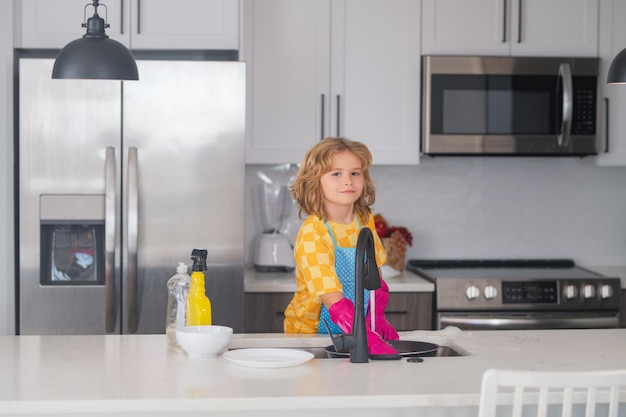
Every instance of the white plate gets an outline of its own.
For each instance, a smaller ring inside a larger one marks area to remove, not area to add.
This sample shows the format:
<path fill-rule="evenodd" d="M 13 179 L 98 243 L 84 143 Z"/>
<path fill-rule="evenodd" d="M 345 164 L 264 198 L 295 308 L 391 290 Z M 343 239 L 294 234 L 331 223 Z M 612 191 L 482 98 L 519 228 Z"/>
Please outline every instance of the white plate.
<path fill-rule="evenodd" d="M 237 349 L 228 351 L 223 354 L 224 358 L 242 366 L 261 368 L 277 368 L 297 366 L 307 362 L 315 357 L 309 352 L 293 349 L 271 348 L 255 348 L 253 349 Z"/>

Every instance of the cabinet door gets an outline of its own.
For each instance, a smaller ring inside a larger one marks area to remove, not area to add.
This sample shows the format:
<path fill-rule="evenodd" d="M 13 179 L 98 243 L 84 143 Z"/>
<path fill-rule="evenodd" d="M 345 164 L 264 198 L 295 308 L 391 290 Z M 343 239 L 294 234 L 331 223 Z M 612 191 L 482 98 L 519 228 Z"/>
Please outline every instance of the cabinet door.
<path fill-rule="evenodd" d="M 245 0 L 244 5 L 244 45 L 241 58 L 248 62 L 248 102 L 246 156 L 246 163 L 297 163 L 301 161 L 306 151 L 329 132 L 330 14 L 330 0 L 267 0 L 259 1 Z"/>
<path fill-rule="evenodd" d="M 422 0 L 422 53 L 426 55 L 433 54 L 490 55 L 508 55 L 510 50 L 509 37 L 509 17 L 508 0 Z"/>
<path fill-rule="evenodd" d="M 420 93 L 420 47 L 419 42 L 420 12 L 419 3 L 412 0 L 347 0 L 333 2 L 332 12 L 331 65 L 331 135 L 340 135 L 365 143 L 372 152 L 374 164 L 417 164 L 419 159 Z"/>
<path fill-rule="evenodd" d="M 196 49 L 237 50 L 239 46 L 239 0 L 164 0 L 104 0 L 97 11 L 111 26 L 105 30 L 107 35 L 133 49 Z M 20 30 L 16 31 L 15 46 L 22 48 L 62 48 L 68 43 L 83 36 L 86 30 L 80 25 L 94 14 L 94 9 L 89 5 L 85 7 L 75 0 L 19 0 L 16 10 L 19 16 Z"/>
<path fill-rule="evenodd" d="M 432 305 L 433 293 L 418 293 L 396 292 L 391 292 L 390 295 L 388 305 L 385 311 L 385 315 L 388 321 L 395 327 L 397 331 L 422 330 L 433 330 L 432 315 Z"/>
<path fill-rule="evenodd" d="M 511 54 L 515 56 L 588 56 L 595 57 L 598 53 L 598 21 L 599 5 L 598 0 L 512 0 L 511 35 Z"/>
<path fill-rule="evenodd" d="M 423 16 L 422 49 L 424 54 L 497 55 L 530 56 L 598 56 L 598 18 L 599 0 L 423 0 Z"/>
<path fill-rule="evenodd" d="M 366 143 L 372 151 L 375 164 L 413 164 L 419 161 L 420 80 L 419 25 L 419 3 L 411 0 L 309 0 L 305 1 L 269 0 L 261 2 L 248 0 L 244 4 L 244 46 L 241 57 L 249 64 L 249 102 L 246 163 L 298 163 L 314 143 L 324 137 L 342 135 Z"/>
<path fill-rule="evenodd" d="M 284 311 L 293 297 L 293 293 L 246 293 L 244 297 L 245 302 L 244 313 L 244 324 L 245 332 L 252 333 L 282 333 L 284 330 Z"/>
<path fill-rule="evenodd" d="M 626 48 L 626 26 L 622 24 L 626 16 L 626 3 L 622 0 L 606 0 L 601 3 L 600 24 L 600 57 L 601 69 L 599 83 L 604 100 L 601 104 L 603 117 L 598 124 L 601 128 L 599 133 L 602 137 L 603 147 L 603 152 L 597 156 L 597 164 L 604 166 L 626 166 L 626 120 L 623 116 L 626 111 L 626 85 L 620 84 L 607 84 L 606 79 L 609 67 L 614 58 L 622 49 Z"/>
<path fill-rule="evenodd" d="M 164 0 L 132 0 L 132 32 L 131 49 L 166 49 L 235 50 L 239 49 L 239 4 L 237 0 Z"/>
<path fill-rule="evenodd" d="M 85 6 L 84 2 L 78 2 L 74 0 L 20 0 L 15 3 L 16 23 L 14 46 L 18 48 L 43 48 L 58 49 L 63 48 L 66 44 L 83 36 L 87 30 L 80 25 L 94 15 L 94 9 L 91 5 Z M 122 0 L 111 0 L 102 3 L 98 9 L 98 15 L 104 19 L 111 26 L 104 30 L 109 37 L 130 46 L 129 25 L 129 2 Z"/>

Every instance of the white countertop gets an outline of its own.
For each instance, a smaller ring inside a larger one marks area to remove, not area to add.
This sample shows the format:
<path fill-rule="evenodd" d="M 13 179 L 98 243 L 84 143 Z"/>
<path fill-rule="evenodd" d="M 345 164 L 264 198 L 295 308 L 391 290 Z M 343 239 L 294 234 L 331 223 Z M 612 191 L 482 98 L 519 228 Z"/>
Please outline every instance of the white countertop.
<path fill-rule="evenodd" d="M 626 369 L 626 329 L 460 332 L 456 330 L 401 332 L 401 339 L 426 341 L 451 346 L 471 356 L 425 358 L 423 363 L 410 363 L 406 361 L 372 361 L 366 364 L 352 364 L 346 359 L 314 359 L 302 365 L 278 369 L 249 368 L 232 363 L 221 357 L 193 360 L 178 350 L 167 350 L 165 335 L 51 336 L 0 336 L 0 415 L 86 415 L 95 416 L 140 414 L 155 416 L 175 415 L 180 416 L 246 416 L 252 413 L 256 416 L 323 416 L 425 415 L 440 407 L 447 407 L 444 415 L 476 415 L 482 373 L 490 367 L 560 371 Z M 277 334 L 235 334 L 230 348 L 267 347 L 325 346 L 329 344 L 328 337 Z M 626 402 L 626 392 L 622 392 L 622 401 Z"/>
<path fill-rule="evenodd" d="M 296 287 L 294 274 L 282 272 L 276 273 L 260 273 L 251 268 L 245 269 L 244 282 L 244 291 L 248 293 L 281 292 L 294 292 Z M 388 284 L 390 292 L 435 292 L 435 286 L 432 282 L 425 279 L 412 272 L 407 270 L 400 272 L 394 271 L 395 275 L 389 276 L 384 275 L 389 269 L 384 269 L 383 275 L 385 280 Z M 621 288 L 626 290 L 626 266 L 584 266 L 590 270 L 599 273 L 608 277 L 616 277 L 621 279 Z"/>
<path fill-rule="evenodd" d="M 258 272 L 253 269 L 246 269 L 244 277 L 244 290 L 246 293 L 285 292 L 293 293 L 296 288 L 295 278 L 294 273 L 264 273 Z M 407 270 L 400 272 L 394 271 L 394 275 L 386 274 L 387 269 L 383 269 L 383 276 L 389 287 L 389 292 L 434 292 L 436 286 L 431 282 L 422 278 L 416 274 Z"/>

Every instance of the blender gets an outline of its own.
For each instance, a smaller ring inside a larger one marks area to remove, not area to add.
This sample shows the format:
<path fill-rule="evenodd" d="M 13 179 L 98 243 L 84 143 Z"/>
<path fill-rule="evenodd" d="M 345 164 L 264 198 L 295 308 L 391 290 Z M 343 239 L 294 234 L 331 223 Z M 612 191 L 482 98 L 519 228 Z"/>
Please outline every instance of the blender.
<path fill-rule="evenodd" d="M 254 266 L 257 272 L 292 272 L 295 268 L 293 249 L 287 234 L 280 232 L 289 214 L 292 203 L 288 184 L 269 181 L 262 184 L 258 184 L 256 188 L 257 200 L 259 204 L 259 210 L 262 232 L 258 237 L 254 259 Z"/>

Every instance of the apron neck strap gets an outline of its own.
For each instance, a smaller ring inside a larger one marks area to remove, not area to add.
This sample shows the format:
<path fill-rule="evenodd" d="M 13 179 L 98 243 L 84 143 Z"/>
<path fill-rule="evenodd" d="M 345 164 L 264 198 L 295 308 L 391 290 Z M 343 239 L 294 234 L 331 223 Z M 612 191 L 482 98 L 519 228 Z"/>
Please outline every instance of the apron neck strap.
<path fill-rule="evenodd" d="M 336 247 L 338 246 L 335 237 L 334 233 L 329 223 L 329 221 L 327 221 L 326 224 L 326 226 L 331 236 L 334 246 Z M 355 215 L 359 229 L 359 230 L 362 228 L 360 220 L 358 215 Z"/>

